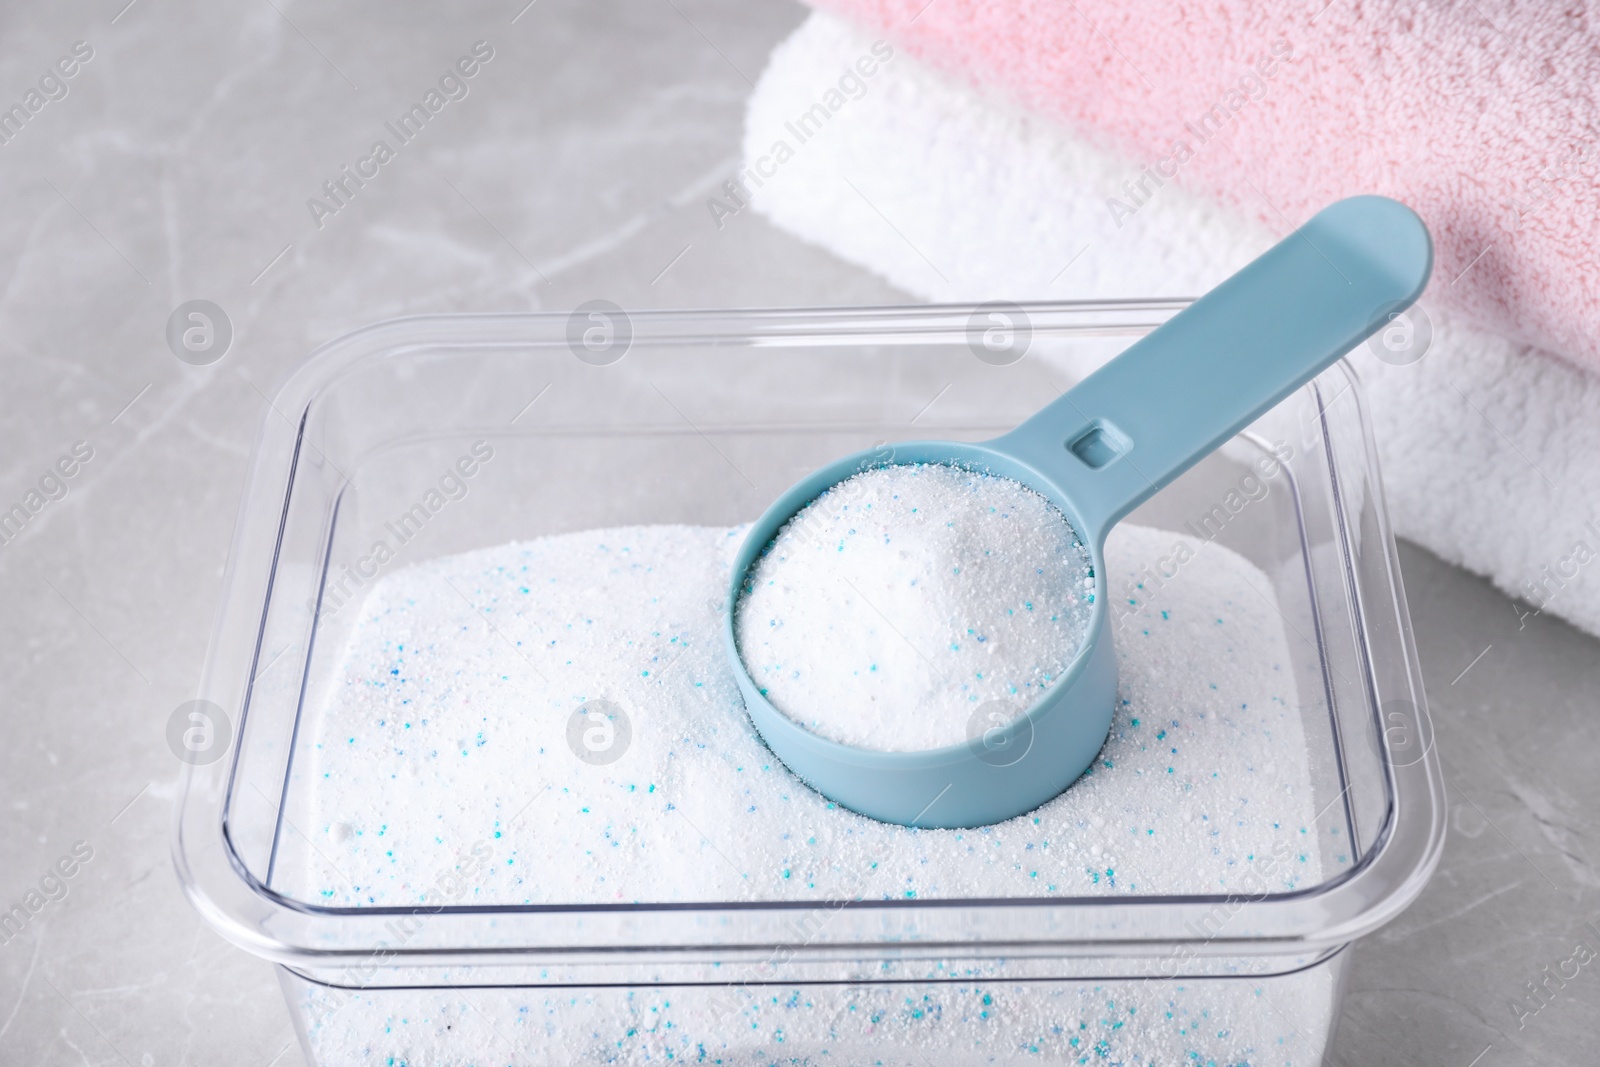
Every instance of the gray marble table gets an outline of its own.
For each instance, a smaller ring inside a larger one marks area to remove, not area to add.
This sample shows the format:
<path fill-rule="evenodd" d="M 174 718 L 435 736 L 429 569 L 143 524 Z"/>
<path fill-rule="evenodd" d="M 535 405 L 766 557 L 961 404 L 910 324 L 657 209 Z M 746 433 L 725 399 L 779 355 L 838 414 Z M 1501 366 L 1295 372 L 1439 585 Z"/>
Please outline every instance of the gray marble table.
<path fill-rule="evenodd" d="M 0 141 L 0 505 L 8 508 L 44 482 L 39 511 L 0 547 L 0 715 L 0 899 L 8 908 L 77 847 L 64 893 L 0 948 L 0 1063 L 293 1065 L 301 1059 L 271 967 L 218 939 L 181 897 L 167 850 L 177 765 L 163 735 L 170 712 L 192 696 L 217 602 L 249 450 L 274 384 L 315 345 L 372 319 L 427 311 L 567 309 L 600 296 L 631 307 L 898 303 L 904 294 L 744 213 L 717 229 L 703 201 L 735 168 L 743 102 L 771 47 L 805 16 L 794 3 L 721 0 L 424 4 L 71 0 L 0 11 L 0 106 L 23 105 Z M 1600 643 L 1547 618 L 1525 619 L 1486 583 L 1409 546 L 1401 553 L 1453 805 L 1444 863 L 1421 900 L 1388 929 L 1358 946 L 1333 1063 L 1459 1066 L 1595 1062 L 1600 963 L 1584 967 L 1521 1023 L 1508 1005 L 1584 940 L 1600 949 L 1600 880 L 1593 818 L 1600 809 Z M 379 133 L 480 40 L 493 53 L 393 159 L 364 164 Z M 165 332 L 174 308 L 196 298 L 221 306 L 234 332 L 226 357 L 203 367 L 176 359 Z M 371 175 L 334 202 L 323 189 L 349 166 Z"/>

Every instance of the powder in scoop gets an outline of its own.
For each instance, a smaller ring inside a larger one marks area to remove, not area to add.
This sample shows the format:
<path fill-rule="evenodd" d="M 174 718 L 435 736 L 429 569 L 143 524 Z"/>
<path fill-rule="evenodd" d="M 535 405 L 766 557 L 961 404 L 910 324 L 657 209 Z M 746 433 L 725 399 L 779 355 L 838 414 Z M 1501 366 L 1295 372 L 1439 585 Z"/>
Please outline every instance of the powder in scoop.
<path fill-rule="evenodd" d="M 997 708 L 1009 718 L 1026 710 L 1062 675 L 1082 647 L 1092 613 L 1095 580 L 1089 550 L 1063 513 L 1039 494 L 1008 478 L 941 464 L 892 465 L 856 474 L 825 491 L 784 526 L 756 562 L 737 606 L 736 631 L 741 657 L 753 681 L 780 712 L 823 738 L 878 751 L 917 751 L 967 741 L 976 712 L 990 728 Z"/>

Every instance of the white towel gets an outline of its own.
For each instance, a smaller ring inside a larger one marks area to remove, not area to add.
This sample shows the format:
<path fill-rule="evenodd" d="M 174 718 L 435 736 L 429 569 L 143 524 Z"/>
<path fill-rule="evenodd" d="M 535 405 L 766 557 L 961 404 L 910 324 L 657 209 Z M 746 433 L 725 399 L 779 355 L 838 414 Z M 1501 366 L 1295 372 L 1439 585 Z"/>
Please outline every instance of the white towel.
<path fill-rule="evenodd" d="M 742 182 L 706 205 L 720 225 L 733 226 L 745 208 L 930 302 L 1192 296 L 1204 292 L 1271 245 L 1275 237 L 1168 182 L 1127 216 L 1108 209 L 1108 198 L 1130 202 L 1124 182 L 1138 179 L 1141 168 L 1046 120 L 957 84 L 832 16 L 818 13 L 775 49 L 747 107 Z M 1506 616 L 1552 613 L 1600 635 L 1600 376 L 1480 329 L 1433 307 L 1422 308 L 1433 334 L 1422 358 L 1409 362 L 1402 332 L 1389 335 L 1401 349 L 1382 360 L 1366 347 L 1350 357 L 1363 377 L 1395 532 L 1490 580 L 1511 596 Z M 1283 219 L 1278 236 L 1303 220 Z"/>

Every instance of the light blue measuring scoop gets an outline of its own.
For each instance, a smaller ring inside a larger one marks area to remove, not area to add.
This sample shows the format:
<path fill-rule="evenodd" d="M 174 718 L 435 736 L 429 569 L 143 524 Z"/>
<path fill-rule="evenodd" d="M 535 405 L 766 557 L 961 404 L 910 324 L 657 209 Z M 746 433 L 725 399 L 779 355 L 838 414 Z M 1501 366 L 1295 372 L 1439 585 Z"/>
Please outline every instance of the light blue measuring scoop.
<path fill-rule="evenodd" d="M 1117 694 L 1117 669 L 1109 618 L 1103 548 L 1108 531 L 1130 511 L 1389 322 L 1419 297 L 1431 272 L 1432 244 L 1422 221 L 1406 206 L 1381 196 L 1358 196 L 1329 205 L 1294 233 L 1012 431 L 986 443 L 921 441 L 893 445 L 893 464 L 940 463 L 1014 478 L 1061 508 L 1091 551 L 1096 593 L 1087 637 L 1069 668 L 1025 713 L 962 744 L 911 752 L 881 752 L 844 745 L 812 733 L 772 706 L 748 674 L 737 648 L 735 615 L 749 572 L 785 523 L 830 486 L 882 462 L 881 453 L 854 453 L 813 473 L 788 490 L 754 523 L 734 563 L 724 639 L 751 719 L 769 748 L 808 785 L 846 808 L 886 822 L 928 827 L 967 827 L 989 824 L 1027 812 L 1062 792 L 1091 764 L 1108 736 Z"/>

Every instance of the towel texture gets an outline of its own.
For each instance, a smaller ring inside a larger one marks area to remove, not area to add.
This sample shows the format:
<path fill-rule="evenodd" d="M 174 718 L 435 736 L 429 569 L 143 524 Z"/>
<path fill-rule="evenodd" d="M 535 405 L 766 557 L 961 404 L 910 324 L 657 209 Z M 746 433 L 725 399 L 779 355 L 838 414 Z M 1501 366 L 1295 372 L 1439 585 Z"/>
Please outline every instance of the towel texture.
<path fill-rule="evenodd" d="M 1435 235 L 1438 256 L 1431 298 L 1498 332 L 1600 368 L 1600 185 L 1596 181 L 1600 127 L 1600 36 L 1588 4 L 1506 0 L 1453 4 L 1406 0 L 1285 5 L 1223 0 L 1202 4 L 1027 0 L 818 0 L 934 67 L 990 87 L 1121 152 L 1127 162 L 1098 189 L 1102 211 L 1142 210 L 1140 199 L 1165 196 L 1173 181 L 1233 209 L 1237 216 L 1275 230 L 1340 197 L 1362 192 L 1392 195 L 1417 209 Z"/>
<path fill-rule="evenodd" d="M 1170 182 L 1128 218 L 1112 219 L 1103 191 L 1138 170 L 1125 159 L 1066 131 L 1062 125 L 956 82 L 898 51 L 879 61 L 824 121 L 795 126 L 881 37 L 825 14 L 816 14 L 775 50 L 748 106 L 745 136 L 745 166 L 769 159 L 748 204 L 784 228 L 880 274 L 918 298 L 938 301 L 1060 299 L 1196 295 L 1218 283 L 1292 227 L 1288 219 L 1263 224 Z M 1507 616 L 1543 609 L 1600 634 L 1600 445 L 1600 377 L 1472 324 L 1428 296 L 1413 324 L 1415 333 L 1359 350 L 1352 358 L 1364 380 L 1397 533 L 1493 580 L 1512 597 Z M 787 147 L 781 166 L 770 162 L 779 143 Z"/>

